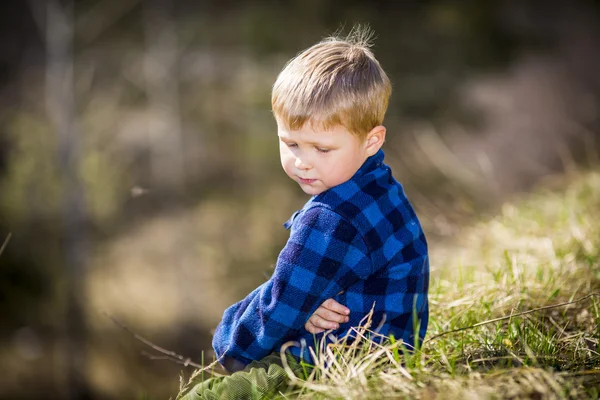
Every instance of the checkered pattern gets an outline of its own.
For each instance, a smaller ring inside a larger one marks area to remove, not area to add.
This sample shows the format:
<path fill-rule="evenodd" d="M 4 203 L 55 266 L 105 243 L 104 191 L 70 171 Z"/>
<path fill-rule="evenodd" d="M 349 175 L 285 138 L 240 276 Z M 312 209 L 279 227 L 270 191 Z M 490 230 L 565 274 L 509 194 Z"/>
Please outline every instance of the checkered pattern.
<path fill-rule="evenodd" d="M 314 344 L 314 337 L 303 328 L 306 321 L 326 299 L 333 298 L 351 310 L 350 321 L 332 333 L 340 337 L 348 334 L 350 327 L 356 326 L 374 306 L 372 328 L 379 327 L 379 333 L 401 339 L 410 347 L 414 344 L 416 329 L 421 341 L 425 335 L 428 321 L 428 303 L 429 265 L 426 239 L 413 209 L 405 195 L 402 187 L 392 176 L 390 168 L 382 162 L 385 154 L 381 151 L 369 158 L 350 180 L 311 198 L 284 226 L 291 229 L 289 240 L 279 255 L 273 276 L 244 299 L 226 310 L 213 338 L 213 347 L 224 366 L 230 370 L 238 370 L 252 361 L 261 359 L 290 340 Z M 298 357 L 310 358 L 306 348 L 291 348 L 292 353 Z"/>

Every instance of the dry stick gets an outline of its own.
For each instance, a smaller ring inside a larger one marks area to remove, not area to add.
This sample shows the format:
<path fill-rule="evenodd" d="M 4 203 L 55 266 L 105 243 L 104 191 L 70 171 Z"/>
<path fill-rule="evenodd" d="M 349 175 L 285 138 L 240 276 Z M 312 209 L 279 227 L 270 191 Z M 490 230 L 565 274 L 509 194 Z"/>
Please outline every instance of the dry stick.
<path fill-rule="evenodd" d="M 182 364 L 185 366 L 192 366 L 199 369 L 203 369 L 203 366 L 194 362 L 189 358 L 187 358 L 174 352 L 161 347 L 155 344 L 138 334 L 134 332 L 115 318 L 105 313 L 102 313 L 107 317 L 112 320 L 115 324 L 125 330 L 135 338 L 156 351 L 165 355 L 172 361 Z"/>
<path fill-rule="evenodd" d="M 592 297 L 600 296 L 600 293 L 592 293 L 573 301 L 556 304 L 537 308 L 510 315 L 497 318 L 490 320 L 484 321 L 473 325 L 452 330 L 448 331 L 442 332 L 429 338 L 422 343 L 428 342 L 451 333 L 454 333 L 474 328 L 488 324 L 505 320 L 539 311 L 560 307 L 577 303 L 585 300 Z"/>
<path fill-rule="evenodd" d="M 1 247 L 0 248 L 0 256 L 2 255 L 10 240 L 12 235 L 12 233 L 9 233 L 6 238 Z"/>
<path fill-rule="evenodd" d="M 187 358 L 183 361 L 177 359 L 170 356 L 163 356 L 155 355 L 145 351 L 141 351 L 143 352 L 141 354 L 151 360 L 157 360 L 162 361 L 164 360 L 169 361 L 186 366 L 193 366 L 197 368 L 196 366 L 199 364 L 194 364 L 193 362 L 189 361 L 191 359 Z M 212 367 L 212 364 L 204 368 L 204 371 Z M 201 372 L 203 371 L 198 371 Z"/>

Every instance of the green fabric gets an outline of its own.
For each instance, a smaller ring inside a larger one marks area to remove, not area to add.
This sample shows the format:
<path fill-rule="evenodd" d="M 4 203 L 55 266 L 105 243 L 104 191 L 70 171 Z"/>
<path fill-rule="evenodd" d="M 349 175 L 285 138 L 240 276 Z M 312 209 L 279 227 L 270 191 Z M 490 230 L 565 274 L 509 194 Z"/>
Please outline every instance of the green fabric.
<path fill-rule="evenodd" d="M 217 377 L 206 380 L 197 385 L 180 399 L 183 400 L 194 400 L 205 399 L 210 400 L 223 399 L 227 400 L 248 399 L 261 399 L 268 398 L 280 391 L 285 392 L 289 385 L 289 379 L 283 367 L 279 354 L 273 353 L 259 361 L 254 361 L 247 366 L 243 371 L 236 372 L 228 376 Z M 288 358 L 288 363 L 294 373 L 298 376 L 302 370 L 302 368 L 295 359 Z"/>

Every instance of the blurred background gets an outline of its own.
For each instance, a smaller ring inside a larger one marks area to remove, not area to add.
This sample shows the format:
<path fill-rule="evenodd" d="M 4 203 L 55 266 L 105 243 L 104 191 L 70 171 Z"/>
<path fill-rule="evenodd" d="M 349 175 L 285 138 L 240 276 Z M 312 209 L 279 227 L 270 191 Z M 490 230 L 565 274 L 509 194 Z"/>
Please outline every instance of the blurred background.
<path fill-rule="evenodd" d="M 386 159 L 417 209 L 432 247 L 457 236 L 468 223 L 494 213 L 502 202 L 544 180 L 600 165 L 600 1 L 363 1 L 343 0 L 240 1 L 106 0 L 32 0 L 2 2 L 0 14 L 0 245 L 0 345 L 0 398 L 166 398 L 177 393 L 180 372 L 194 369 L 144 355 L 153 352 L 107 318 L 107 314 L 157 344 L 199 362 L 212 360 L 211 334 L 226 307 L 239 300 L 268 277 L 288 234 L 281 224 L 308 199 L 280 168 L 275 124 L 270 111 L 270 88 L 288 58 L 341 28 L 347 33 L 355 23 L 368 23 L 377 34 L 374 51 L 395 87 L 387 115 Z"/>

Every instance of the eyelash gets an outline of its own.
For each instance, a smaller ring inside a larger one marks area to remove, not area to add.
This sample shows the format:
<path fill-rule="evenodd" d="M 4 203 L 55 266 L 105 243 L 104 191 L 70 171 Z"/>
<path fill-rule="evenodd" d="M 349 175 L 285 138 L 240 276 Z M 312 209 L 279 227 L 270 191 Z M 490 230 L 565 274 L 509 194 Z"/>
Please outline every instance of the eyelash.
<path fill-rule="evenodd" d="M 330 152 L 330 149 L 326 149 L 317 147 L 315 147 L 318 152 L 322 153 L 326 153 Z M 288 143 L 287 146 L 290 147 L 297 147 L 297 144 L 295 143 Z"/>

